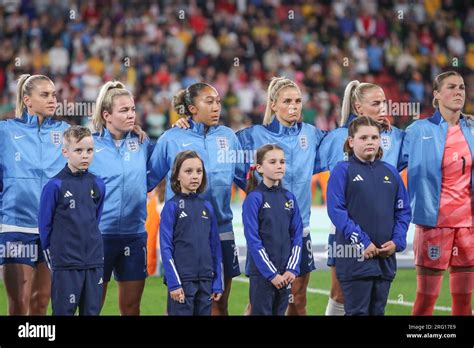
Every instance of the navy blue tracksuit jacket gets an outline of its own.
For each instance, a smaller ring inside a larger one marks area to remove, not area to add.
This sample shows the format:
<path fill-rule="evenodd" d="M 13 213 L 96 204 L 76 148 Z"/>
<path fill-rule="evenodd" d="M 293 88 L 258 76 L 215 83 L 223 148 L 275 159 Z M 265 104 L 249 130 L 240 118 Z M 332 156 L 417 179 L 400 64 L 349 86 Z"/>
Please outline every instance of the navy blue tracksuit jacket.
<path fill-rule="evenodd" d="M 336 246 L 341 247 L 352 246 L 362 251 L 372 243 L 379 248 L 384 243 L 391 240 L 395 243 L 397 252 L 403 251 L 406 247 L 406 235 L 411 217 L 411 212 L 407 192 L 400 176 L 395 167 L 385 162 L 378 160 L 368 163 L 360 161 L 357 157 L 351 156 L 348 161 L 338 163 L 331 173 L 328 185 L 327 198 L 328 215 L 336 228 Z M 391 281 L 395 277 L 396 269 L 395 252 L 390 258 L 375 258 L 362 261 L 356 255 L 336 255 L 336 271 L 339 281 L 348 281 L 370 277 L 377 277 Z"/>
<path fill-rule="evenodd" d="M 39 230 L 42 246 L 45 252 L 46 258 L 52 270 L 66 270 L 89 269 L 103 266 L 104 256 L 102 236 L 98 226 L 102 212 L 105 195 L 105 185 L 102 180 L 87 171 L 72 173 L 67 165 L 45 185 L 41 194 L 39 217 Z"/>
<path fill-rule="evenodd" d="M 165 278 L 169 291 L 181 288 L 183 282 L 212 280 L 212 293 L 223 293 L 223 277 L 222 252 L 215 213 L 210 203 L 195 193 L 186 194 L 180 193 L 166 202 L 161 214 L 160 229 L 160 241 L 161 255 L 165 273 Z"/>
<path fill-rule="evenodd" d="M 262 181 L 256 188 L 247 195 L 243 205 L 242 215 L 245 235 L 249 252 L 249 258 L 246 271 L 247 276 L 260 275 L 271 281 L 277 274 L 282 274 L 286 271 L 290 271 L 297 276 L 299 275 L 302 241 L 303 227 L 299 207 L 293 194 L 280 186 L 267 187 Z"/>

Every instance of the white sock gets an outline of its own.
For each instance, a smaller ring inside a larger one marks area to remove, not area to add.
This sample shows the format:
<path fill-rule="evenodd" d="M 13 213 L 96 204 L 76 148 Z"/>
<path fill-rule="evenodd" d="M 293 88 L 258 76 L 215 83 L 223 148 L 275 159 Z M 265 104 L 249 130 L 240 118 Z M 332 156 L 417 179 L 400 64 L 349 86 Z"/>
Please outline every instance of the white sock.
<path fill-rule="evenodd" d="M 325 314 L 327 316 L 343 316 L 345 315 L 344 304 L 336 301 L 331 298 L 329 298 Z"/>

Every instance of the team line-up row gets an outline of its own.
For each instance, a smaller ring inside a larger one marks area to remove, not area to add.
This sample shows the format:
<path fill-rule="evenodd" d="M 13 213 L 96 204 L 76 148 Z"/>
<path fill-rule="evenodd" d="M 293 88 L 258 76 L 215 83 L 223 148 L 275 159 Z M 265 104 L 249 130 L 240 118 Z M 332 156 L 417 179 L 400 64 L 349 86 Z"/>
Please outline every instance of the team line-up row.
<path fill-rule="evenodd" d="M 283 77 L 272 79 L 268 88 L 267 106 L 262 125 L 255 125 L 237 132 L 219 124 L 220 98 L 215 88 L 206 83 L 196 83 L 177 93 L 172 104 L 183 117 L 153 145 L 135 125 L 135 106 L 132 94 L 119 82 L 107 82 L 100 90 L 92 120 L 97 133 L 52 119 L 57 103 L 54 83 L 44 75 L 22 75 L 18 81 L 16 119 L 0 122 L 0 166 L 2 173 L 2 222 L 1 245 L 17 244 L 37 247 L 44 251 L 37 260 L 21 256 L 1 258 L 10 314 L 45 314 L 51 297 L 54 315 L 72 314 L 99 315 L 112 273 L 118 282 L 120 314 L 138 315 L 146 276 L 146 194 L 166 177 L 166 203 L 161 215 L 160 246 L 168 290 L 168 315 L 226 314 L 232 278 L 240 274 L 232 225 L 230 202 L 231 186 L 235 183 L 248 192 L 243 207 L 243 219 L 248 251 L 246 269 L 250 284 L 248 313 L 256 315 L 306 314 L 306 288 L 314 266 L 309 229 L 311 206 L 311 176 L 326 169 L 331 172 L 327 195 L 328 213 L 335 227 L 328 244 L 343 247 L 343 256 L 328 255 L 328 265 L 332 267 L 331 294 L 325 314 L 383 315 L 390 286 L 396 271 L 395 253 L 406 247 L 406 233 L 410 220 L 416 224 L 414 246 L 417 271 L 417 291 L 413 315 L 432 314 L 439 293 L 444 270 L 449 267 L 453 314 L 471 314 L 474 262 L 472 224 L 472 163 L 474 124 L 462 114 L 465 98 L 463 77 L 452 71 L 437 75 L 433 84 L 433 105 L 436 111 L 430 118 L 416 121 L 404 131 L 392 126 L 387 118 L 385 94 L 378 85 L 353 81 L 346 86 L 341 113 L 341 127 L 329 132 L 299 121 L 302 108 L 301 92 L 294 82 Z M 243 162 L 218 160 L 220 152 L 256 151 L 255 159 Z M 397 173 L 406 166 L 408 170 L 408 193 Z"/>

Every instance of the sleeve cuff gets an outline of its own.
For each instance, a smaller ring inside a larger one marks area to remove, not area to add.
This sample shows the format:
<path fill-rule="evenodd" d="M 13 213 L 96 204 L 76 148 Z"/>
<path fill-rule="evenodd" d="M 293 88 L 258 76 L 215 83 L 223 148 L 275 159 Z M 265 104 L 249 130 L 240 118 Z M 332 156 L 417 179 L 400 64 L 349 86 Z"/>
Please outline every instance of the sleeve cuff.
<path fill-rule="evenodd" d="M 266 278 L 270 281 L 272 281 L 278 274 L 279 273 L 276 273 L 272 274 L 270 277 Z"/>
<path fill-rule="evenodd" d="M 362 245 L 363 243 L 364 249 L 367 249 L 370 245 L 372 242 L 368 236 L 364 236 L 366 237 L 362 239 L 361 240 Z"/>
<path fill-rule="evenodd" d="M 288 271 L 292 273 L 297 277 L 299 276 L 299 272 L 295 271 L 297 270 L 290 269 L 286 269 L 286 271 Z"/>
<path fill-rule="evenodd" d="M 169 292 L 182 288 L 182 286 L 180 285 L 176 285 L 178 286 L 168 287 L 168 292 Z"/>

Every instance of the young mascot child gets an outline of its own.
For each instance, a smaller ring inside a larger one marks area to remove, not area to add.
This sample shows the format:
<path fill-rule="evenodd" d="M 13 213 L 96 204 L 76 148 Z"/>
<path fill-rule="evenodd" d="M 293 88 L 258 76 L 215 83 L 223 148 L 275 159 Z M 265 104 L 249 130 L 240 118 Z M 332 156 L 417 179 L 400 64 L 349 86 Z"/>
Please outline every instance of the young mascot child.
<path fill-rule="evenodd" d="M 294 195 L 281 186 L 281 181 L 285 174 L 285 156 L 281 146 L 269 144 L 258 148 L 256 156 L 256 165 L 250 168 L 247 190 L 248 194 L 244 202 L 242 212 L 245 236 L 247 241 L 248 255 L 246 274 L 250 279 L 250 293 L 251 315 L 284 315 L 288 306 L 291 284 L 299 274 L 303 231 L 302 218 Z M 255 171 L 259 173 L 263 179 L 257 186 Z"/>
<path fill-rule="evenodd" d="M 406 236 L 411 216 L 408 195 L 401 178 L 394 166 L 380 160 L 383 154 L 380 145 L 380 126 L 369 117 L 360 116 L 349 125 L 349 135 L 343 148 L 348 155 L 348 161 L 339 162 L 333 170 L 329 179 L 327 196 L 328 214 L 336 229 L 336 250 L 335 254 L 337 277 L 341 284 L 345 300 L 344 307 L 346 315 L 383 315 L 388 297 L 390 286 L 396 272 L 396 263 L 395 252 L 403 251 L 406 246 Z"/>
<path fill-rule="evenodd" d="M 101 304 L 103 278 L 103 247 L 102 236 L 98 227 L 102 211 L 105 194 L 105 184 L 101 179 L 88 172 L 88 168 L 93 159 L 94 143 L 90 130 L 84 127 L 74 126 L 64 132 L 63 153 L 68 162 L 64 169 L 62 170 L 45 185 L 41 195 L 39 215 L 39 232 L 46 259 L 52 271 L 52 307 L 53 315 L 74 315 L 79 306 L 79 315 L 99 315 Z"/>
<path fill-rule="evenodd" d="M 160 233 L 161 256 L 164 267 L 165 277 L 169 292 L 167 310 L 169 315 L 211 315 L 212 301 L 218 301 L 223 293 L 223 275 L 222 254 L 215 213 L 210 203 L 198 196 L 206 189 L 206 174 L 203 161 L 195 151 L 183 151 L 178 154 L 174 162 L 171 178 L 171 187 L 176 196 L 166 202 L 161 214 Z"/>

